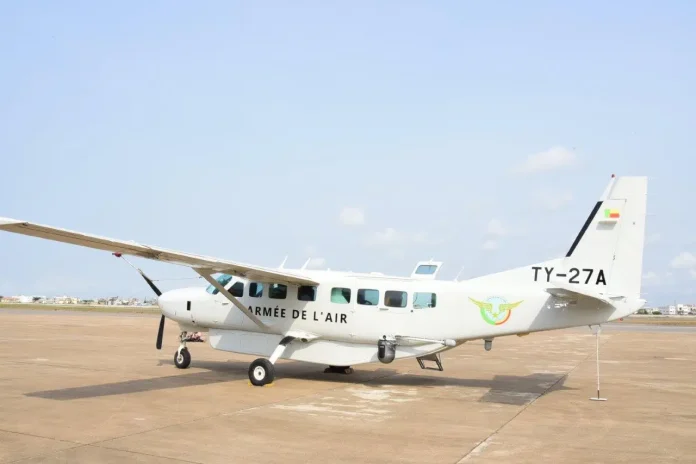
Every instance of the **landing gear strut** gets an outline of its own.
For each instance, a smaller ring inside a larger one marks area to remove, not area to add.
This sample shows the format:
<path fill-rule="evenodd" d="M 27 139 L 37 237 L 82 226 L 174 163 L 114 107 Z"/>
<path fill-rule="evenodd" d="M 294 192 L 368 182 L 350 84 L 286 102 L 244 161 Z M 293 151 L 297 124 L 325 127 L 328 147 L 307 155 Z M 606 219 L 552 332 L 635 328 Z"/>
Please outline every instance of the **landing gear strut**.
<path fill-rule="evenodd" d="M 251 363 L 248 371 L 250 382 L 255 386 L 263 386 L 272 382 L 275 377 L 274 368 L 274 364 L 284 351 L 288 344 L 294 340 L 294 337 L 286 336 L 280 342 L 269 359 L 259 358 Z"/>
<path fill-rule="evenodd" d="M 180 345 L 174 356 L 174 362 L 177 368 L 182 369 L 189 367 L 191 360 L 191 356 L 186 346 L 186 340 L 187 332 L 183 331 L 180 335 Z"/>

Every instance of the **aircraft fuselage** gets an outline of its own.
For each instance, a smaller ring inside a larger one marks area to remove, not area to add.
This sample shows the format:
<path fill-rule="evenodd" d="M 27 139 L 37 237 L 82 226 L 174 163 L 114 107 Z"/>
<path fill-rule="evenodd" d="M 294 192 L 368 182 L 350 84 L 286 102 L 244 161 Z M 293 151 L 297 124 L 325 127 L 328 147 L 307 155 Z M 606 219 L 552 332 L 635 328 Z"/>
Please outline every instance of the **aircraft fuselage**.
<path fill-rule="evenodd" d="M 636 302 L 627 302 L 624 306 L 602 308 L 580 301 L 575 304 L 558 303 L 545 289 L 543 285 L 523 284 L 516 286 L 482 285 L 475 283 L 373 276 L 356 276 L 308 271 L 307 275 L 323 283 L 314 288 L 313 301 L 301 301 L 298 297 L 299 286 L 289 286 L 273 298 L 268 283 L 261 290 L 254 288 L 258 297 L 250 296 L 251 282 L 236 278 L 230 283 L 241 282 L 245 285 L 237 301 L 269 327 L 264 330 L 257 325 L 219 291 L 215 294 L 198 287 L 169 291 L 160 297 L 159 304 L 164 314 L 190 331 L 238 331 L 280 335 L 293 331 L 314 334 L 321 339 L 352 344 L 369 344 L 373 349 L 378 340 L 397 336 L 439 340 L 452 339 L 458 344 L 466 341 L 568 327 L 598 324 L 626 316 L 636 310 Z M 443 346 L 432 346 L 429 351 L 441 350 Z M 535 270 L 530 267 L 530 277 Z"/>

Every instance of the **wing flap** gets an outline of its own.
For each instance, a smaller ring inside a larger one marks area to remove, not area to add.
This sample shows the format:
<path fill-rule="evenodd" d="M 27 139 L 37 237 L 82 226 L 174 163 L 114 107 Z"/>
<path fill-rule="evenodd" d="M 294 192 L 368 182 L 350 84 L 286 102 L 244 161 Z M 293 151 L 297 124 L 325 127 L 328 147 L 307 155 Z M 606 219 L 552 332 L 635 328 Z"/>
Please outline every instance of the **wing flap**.
<path fill-rule="evenodd" d="M 266 268 L 209 257 L 175 251 L 130 241 L 124 241 L 29 222 L 6 218 L 0 218 L 0 230 L 55 241 L 101 250 L 192 267 L 204 268 L 213 272 L 219 272 L 263 282 L 285 283 L 299 285 L 318 285 L 319 283 L 306 277 L 282 270 Z"/>

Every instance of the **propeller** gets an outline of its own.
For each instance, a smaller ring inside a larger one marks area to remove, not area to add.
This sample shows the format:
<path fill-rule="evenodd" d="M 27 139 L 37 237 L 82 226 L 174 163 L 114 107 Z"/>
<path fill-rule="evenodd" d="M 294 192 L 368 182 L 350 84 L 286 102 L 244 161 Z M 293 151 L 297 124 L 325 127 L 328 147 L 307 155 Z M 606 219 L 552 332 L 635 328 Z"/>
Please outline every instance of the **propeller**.
<path fill-rule="evenodd" d="M 142 270 L 132 265 L 129 261 L 124 258 L 121 253 L 112 253 L 115 257 L 124 259 L 130 266 L 137 270 L 157 296 L 161 296 L 162 293 L 150 278 L 148 278 Z M 165 321 L 165 317 L 163 313 L 160 320 L 158 332 L 157 336 L 156 347 L 158 350 L 161 349 L 162 345 L 163 334 Z"/>

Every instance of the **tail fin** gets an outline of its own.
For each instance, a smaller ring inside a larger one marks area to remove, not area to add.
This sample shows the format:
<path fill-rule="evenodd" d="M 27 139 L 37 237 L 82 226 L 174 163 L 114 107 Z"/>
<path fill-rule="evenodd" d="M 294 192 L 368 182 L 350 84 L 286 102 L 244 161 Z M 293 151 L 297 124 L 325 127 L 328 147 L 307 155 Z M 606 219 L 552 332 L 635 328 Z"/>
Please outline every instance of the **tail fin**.
<path fill-rule="evenodd" d="M 647 177 L 613 177 L 600 199 L 595 205 L 575 240 L 562 261 L 562 267 L 566 273 L 566 277 L 557 276 L 568 283 L 582 287 L 589 287 L 604 294 L 640 299 L 645 231 L 647 195 Z"/>

